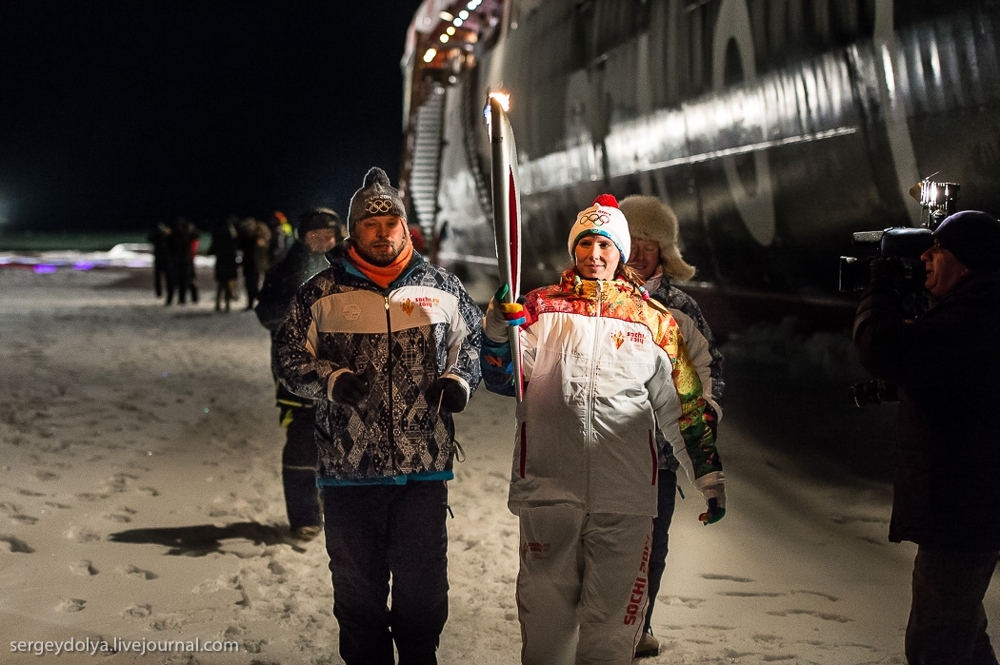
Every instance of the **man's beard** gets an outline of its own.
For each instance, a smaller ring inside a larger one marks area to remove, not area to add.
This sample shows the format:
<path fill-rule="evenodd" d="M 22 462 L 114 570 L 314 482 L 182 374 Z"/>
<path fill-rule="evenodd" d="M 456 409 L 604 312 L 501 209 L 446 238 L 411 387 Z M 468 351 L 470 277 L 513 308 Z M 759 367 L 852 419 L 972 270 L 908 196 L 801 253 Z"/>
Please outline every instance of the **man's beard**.
<path fill-rule="evenodd" d="M 380 267 L 386 267 L 390 265 L 395 261 L 405 248 L 405 242 L 400 244 L 399 248 L 394 250 L 389 258 L 385 258 L 385 256 L 378 257 L 371 254 L 356 244 L 354 246 L 355 250 L 364 260 L 373 265 Z"/>

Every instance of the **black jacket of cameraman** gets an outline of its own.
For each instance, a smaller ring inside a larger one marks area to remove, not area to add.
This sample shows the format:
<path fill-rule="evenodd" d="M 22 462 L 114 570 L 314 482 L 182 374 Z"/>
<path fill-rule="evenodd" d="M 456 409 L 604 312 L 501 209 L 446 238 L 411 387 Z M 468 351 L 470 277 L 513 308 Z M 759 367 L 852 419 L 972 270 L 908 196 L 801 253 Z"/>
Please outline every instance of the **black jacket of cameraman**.
<path fill-rule="evenodd" d="M 863 295 L 855 318 L 854 339 L 862 365 L 874 376 L 899 385 L 899 401 L 896 428 L 896 467 L 889 539 L 895 542 L 907 540 L 923 545 L 973 550 L 1000 550 L 1000 272 L 992 271 L 973 275 L 914 321 L 905 321 L 901 294 L 889 280 L 877 278 Z"/>

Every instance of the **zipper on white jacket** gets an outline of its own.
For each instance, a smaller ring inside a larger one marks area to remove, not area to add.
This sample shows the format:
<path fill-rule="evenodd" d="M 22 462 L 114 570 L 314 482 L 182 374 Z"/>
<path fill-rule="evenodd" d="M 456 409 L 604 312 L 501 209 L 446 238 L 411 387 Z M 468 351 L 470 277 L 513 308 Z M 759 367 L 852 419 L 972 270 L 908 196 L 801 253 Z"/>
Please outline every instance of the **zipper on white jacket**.
<path fill-rule="evenodd" d="M 585 440 L 585 453 L 587 486 L 586 505 L 589 512 L 592 493 L 591 489 L 592 475 L 591 470 L 592 444 L 594 437 L 593 427 L 594 413 L 595 388 L 597 377 L 597 364 L 599 356 L 600 340 L 600 330 L 602 323 L 602 315 L 601 311 L 603 290 L 601 280 L 594 280 L 597 288 L 596 309 L 594 320 L 595 330 L 592 354 L 593 361 L 591 365 L 589 387 L 589 393 L 587 401 L 587 436 Z"/>

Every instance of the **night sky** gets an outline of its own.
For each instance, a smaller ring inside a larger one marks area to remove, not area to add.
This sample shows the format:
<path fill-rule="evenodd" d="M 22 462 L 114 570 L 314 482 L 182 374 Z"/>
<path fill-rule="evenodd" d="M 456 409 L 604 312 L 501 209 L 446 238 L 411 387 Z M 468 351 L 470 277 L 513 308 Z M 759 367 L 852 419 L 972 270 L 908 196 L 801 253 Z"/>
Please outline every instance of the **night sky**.
<path fill-rule="evenodd" d="M 277 208 L 292 218 L 309 207 L 326 204 L 344 214 L 369 165 L 383 165 L 396 185 L 400 161 L 402 122 L 402 76 L 399 68 L 407 28 L 420 0 L 321 0 L 165 1 L 89 0 L 54 2 L 30 0 L 2 3 L 0 19 L 0 230 L 140 230 L 182 214 L 203 228 L 227 214 L 264 216 Z"/>

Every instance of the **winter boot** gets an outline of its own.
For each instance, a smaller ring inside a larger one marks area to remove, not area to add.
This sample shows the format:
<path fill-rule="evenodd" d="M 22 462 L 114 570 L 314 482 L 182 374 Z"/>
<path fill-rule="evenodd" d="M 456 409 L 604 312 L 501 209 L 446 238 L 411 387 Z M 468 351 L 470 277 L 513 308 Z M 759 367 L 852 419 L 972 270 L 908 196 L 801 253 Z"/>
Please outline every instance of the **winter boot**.
<path fill-rule="evenodd" d="M 647 628 L 643 633 L 635 650 L 634 658 L 654 657 L 658 655 L 659 651 L 659 644 L 658 640 L 653 634 L 651 628 Z"/>

